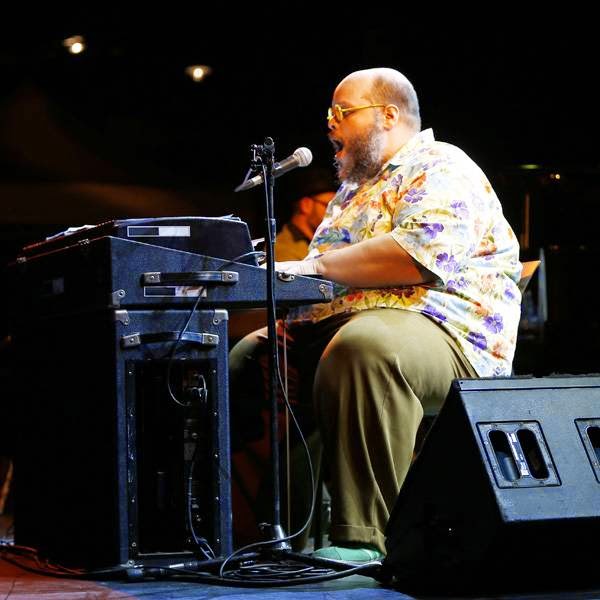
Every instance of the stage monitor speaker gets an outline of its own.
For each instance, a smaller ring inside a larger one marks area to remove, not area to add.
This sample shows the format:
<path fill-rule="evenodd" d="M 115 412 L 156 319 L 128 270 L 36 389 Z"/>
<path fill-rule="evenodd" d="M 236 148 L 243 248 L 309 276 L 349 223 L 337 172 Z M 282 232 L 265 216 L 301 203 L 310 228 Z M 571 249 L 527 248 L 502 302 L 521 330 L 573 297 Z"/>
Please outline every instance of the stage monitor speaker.
<path fill-rule="evenodd" d="M 384 575 L 407 589 L 426 589 L 456 593 L 475 590 L 567 588 L 593 586 L 599 579 L 597 546 L 600 534 L 600 376 L 595 376 L 539 378 L 500 378 L 455 380 L 445 402 L 408 474 L 392 512 L 386 532 L 387 557 L 384 563 Z"/>
<path fill-rule="evenodd" d="M 20 378 L 17 389 L 19 443 L 15 463 L 15 543 L 36 548 L 57 563 L 89 568 L 112 566 L 163 566 L 210 557 L 207 543 L 218 557 L 232 551 L 227 358 L 227 312 L 223 310 L 180 311 L 172 310 L 107 310 L 32 318 L 15 336 Z M 175 348 L 178 336 L 189 317 L 189 325 Z"/>

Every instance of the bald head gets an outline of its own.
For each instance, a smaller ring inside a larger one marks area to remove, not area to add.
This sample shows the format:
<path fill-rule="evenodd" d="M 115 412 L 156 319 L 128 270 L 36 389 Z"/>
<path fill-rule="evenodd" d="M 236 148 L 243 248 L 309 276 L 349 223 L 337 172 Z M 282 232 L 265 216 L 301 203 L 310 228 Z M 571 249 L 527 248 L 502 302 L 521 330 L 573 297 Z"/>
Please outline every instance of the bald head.
<path fill-rule="evenodd" d="M 346 181 L 359 184 L 375 176 L 386 162 L 420 131 L 420 120 L 417 96 L 412 85 L 404 75 L 392 69 L 384 68 L 378 68 L 353 72 L 340 82 L 333 95 L 331 116 L 328 120 L 329 138 L 335 149 L 335 164 L 340 181 Z"/>
<path fill-rule="evenodd" d="M 359 89 L 366 101 L 375 104 L 392 104 L 398 107 L 401 119 L 408 128 L 414 132 L 420 131 L 421 123 L 418 100 L 416 93 L 412 84 L 403 74 L 396 70 L 389 68 L 372 68 L 353 72 L 341 81 L 336 91 L 343 87 L 348 86 Z"/>

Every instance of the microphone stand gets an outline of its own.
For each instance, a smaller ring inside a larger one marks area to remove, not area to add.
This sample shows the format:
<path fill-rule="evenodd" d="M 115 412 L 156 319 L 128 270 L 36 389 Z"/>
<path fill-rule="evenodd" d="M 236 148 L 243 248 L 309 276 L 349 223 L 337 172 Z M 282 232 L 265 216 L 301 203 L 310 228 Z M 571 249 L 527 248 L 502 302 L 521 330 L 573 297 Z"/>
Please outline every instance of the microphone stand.
<path fill-rule="evenodd" d="M 268 366 L 268 392 L 271 411 L 270 418 L 270 442 L 272 477 L 272 523 L 260 523 L 260 529 L 267 540 L 282 540 L 271 545 L 272 549 L 279 550 L 290 550 L 291 546 L 287 540 L 281 522 L 281 497 L 279 471 L 280 457 L 279 452 L 278 411 L 277 393 L 278 389 L 278 353 L 276 323 L 275 268 L 274 254 L 276 231 L 276 222 L 274 210 L 274 178 L 273 170 L 275 146 L 272 138 L 266 137 L 264 144 L 252 146 L 253 154 L 252 167 L 262 167 L 265 190 L 265 229 L 267 285 L 266 295 L 267 305 L 267 326 L 269 343 Z"/>

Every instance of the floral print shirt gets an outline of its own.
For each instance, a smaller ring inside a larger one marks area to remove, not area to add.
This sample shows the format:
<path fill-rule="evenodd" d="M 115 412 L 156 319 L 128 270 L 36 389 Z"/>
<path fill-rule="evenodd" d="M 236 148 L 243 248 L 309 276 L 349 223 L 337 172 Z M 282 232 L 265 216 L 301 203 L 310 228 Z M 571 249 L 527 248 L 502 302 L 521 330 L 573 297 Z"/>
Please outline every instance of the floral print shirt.
<path fill-rule="evenodd" d="M 515 348 L 521 297 L 517 284 L 521 273 L 518 242 L 503 214 L 500 202 L 482 171 L 462 150 L 450 144 L 435 141 L 432 130 L 427 129 L 414 136 L 384 166 L 376 177 L 360 185 L 343 184 L 329 205 L 324 219 L 310 244 L 308 258 L 383 234 L 389 234 L 415 259 L 435 275 L 437 279 L 427 284 L 381 289 L 356 289 L 335 285 L 335 297 L 331 303 L 310 305 L 295 309 L 289 316 L 292 321 L 310 320 L 315 322 L 339 313 L 378 308 L 403 309 L 423 313 L 443 327 L 456 341 L 479 376 L 509 375 Z"/>

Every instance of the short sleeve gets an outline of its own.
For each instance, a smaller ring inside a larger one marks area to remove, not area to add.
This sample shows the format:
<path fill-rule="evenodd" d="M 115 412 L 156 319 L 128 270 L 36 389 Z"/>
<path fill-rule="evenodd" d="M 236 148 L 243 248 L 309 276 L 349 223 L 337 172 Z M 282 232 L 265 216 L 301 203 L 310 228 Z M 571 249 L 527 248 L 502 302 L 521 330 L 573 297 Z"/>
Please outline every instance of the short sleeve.
<path fill-rule="evenodd" d="M 486 204 L 484 197 L 487 192 L 483 183 L 476 173 L 467 172 L 454 162 L 441 159 L 430 165 L 426 165 L 400 189 L 393 217 L 392 237 L 417 261 L 434 274 L 445 284 L 465 267 L 481 236 L 480 227 L 482 220 L 481 210 Z"/>

